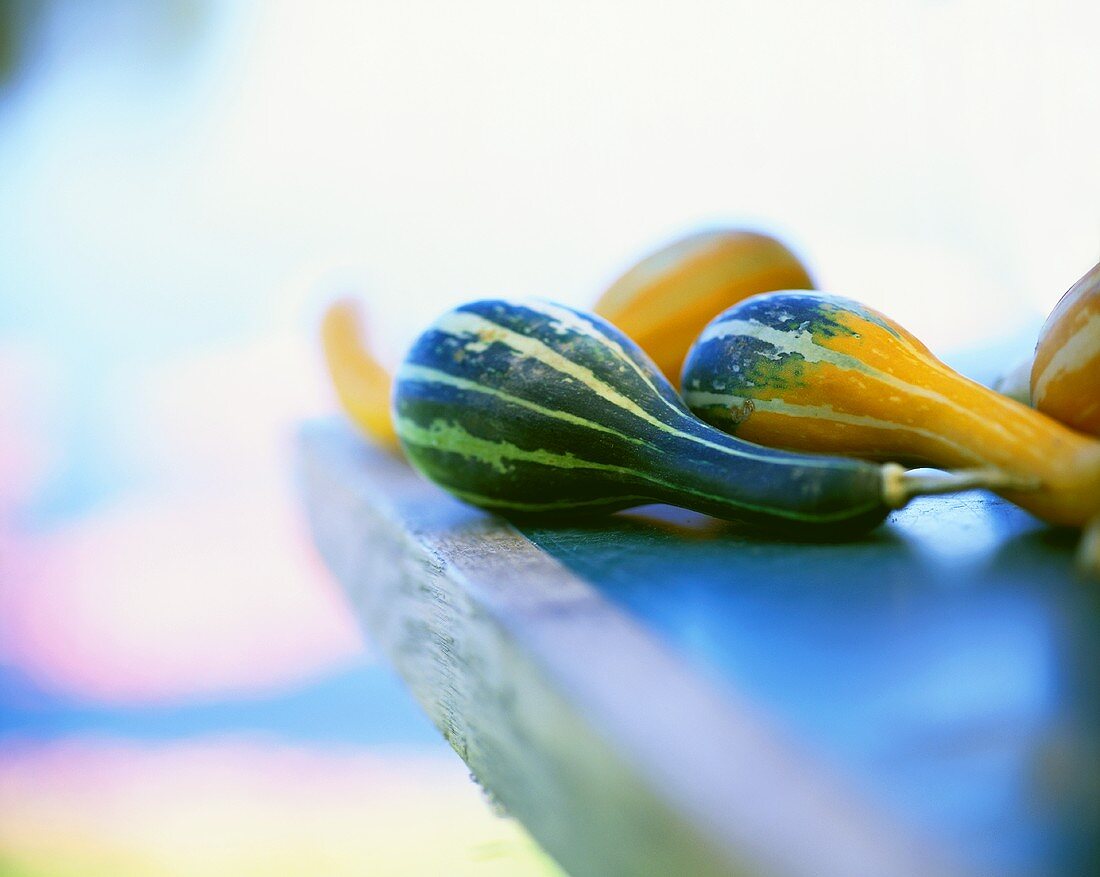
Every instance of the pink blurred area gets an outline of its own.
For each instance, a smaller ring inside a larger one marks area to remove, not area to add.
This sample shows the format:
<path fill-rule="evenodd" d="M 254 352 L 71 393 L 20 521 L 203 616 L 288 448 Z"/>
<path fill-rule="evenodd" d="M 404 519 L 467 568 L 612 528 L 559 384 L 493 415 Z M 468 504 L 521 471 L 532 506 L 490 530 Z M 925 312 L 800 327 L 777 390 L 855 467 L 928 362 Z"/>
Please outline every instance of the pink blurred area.
<path fill-rule="evenodd" d="M 4 657 L 52 689 L 114 701 L 152 701 L 268 686 L 312 675 L 357 654 L 360 641 L 346 613 L 315 560 L 281 493 L 273 492 L 228 500 L 207 496 L 126 498 L 87 520 L 66 526 L 57 532 L 25 540 L 15 554 L 19 565 L 0 596 L 0 637 Z"/>
<path fill-rule="evenodd" d="M 111 431 L 138 473 L 135 488 L 96 506 L 91 512 L 48 528 L 19 527 L 16 511 L 50 475 L 57 458 L 39 401 L 56 395 L 47 371 L 25 352 L 0 348 L 0 354 L 16 366 L 6 370 L 0 405 L 7 413 L 0 453 L 5 479 L 16 490 L 5 493 L 4 589 L 0 590 L 0 657 L 51 689 L 107 700 L 145 702 L 259 688 L 308 677 L 359 655 L 362 645 L 354 624 L 314 554 L 294 501 L 290 462 L 295 425 L 304 414 L 323 408 L 329 397 L 307 341 L 267 341 L 203 351 L 156 367 L 137 378 Z"/>

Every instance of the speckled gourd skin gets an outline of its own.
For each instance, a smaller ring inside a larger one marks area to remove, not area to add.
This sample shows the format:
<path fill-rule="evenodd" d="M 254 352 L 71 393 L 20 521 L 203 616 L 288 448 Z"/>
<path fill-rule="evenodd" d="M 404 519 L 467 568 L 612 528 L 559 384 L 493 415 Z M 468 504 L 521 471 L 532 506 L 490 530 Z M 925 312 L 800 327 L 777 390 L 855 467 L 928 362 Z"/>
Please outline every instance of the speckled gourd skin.
<path fill-rule="evenodd" d="M 889 510 L 882 501 L 882 467 L 859 461 L 789 453 L 758 447 L 721 433 L 694 418 L 658 369 L 632 341 L 601 318 L 549 303 L 488 300 L 467 304 L 442 316 L 417 339 L 396 375 L 393 409 L 396 432 L 409 459 L 422 473 L 465 501 L 508 515 L 569 515 L 611 511 L 650 502 L 666 502 L 720 517 L 800 533 L 860 532 L 879 522 Z"/>

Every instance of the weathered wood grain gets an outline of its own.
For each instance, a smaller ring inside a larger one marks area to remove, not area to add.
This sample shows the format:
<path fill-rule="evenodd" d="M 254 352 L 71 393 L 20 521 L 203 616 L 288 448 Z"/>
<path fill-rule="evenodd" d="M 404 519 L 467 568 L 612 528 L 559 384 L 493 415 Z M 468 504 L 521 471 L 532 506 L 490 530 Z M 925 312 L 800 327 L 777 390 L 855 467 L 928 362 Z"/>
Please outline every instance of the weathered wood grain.
<path fill-rule="evenodd" d="M 304 429 L 300 445 L 300 479 L 317 543 L 373 640 L 382 647 L 440 730 L 479 780 L 569 872 L 578 875 L 805 875 L 846 877 L 957 874 L 943 852 L 906 834 L 772 726 L 766 716 L 729 686 L 716 687 L 630 616 L 501 520 L 464 506 L 416 476 L 405 464 L 367 447 L 340 423 L 319 423 Z"/>

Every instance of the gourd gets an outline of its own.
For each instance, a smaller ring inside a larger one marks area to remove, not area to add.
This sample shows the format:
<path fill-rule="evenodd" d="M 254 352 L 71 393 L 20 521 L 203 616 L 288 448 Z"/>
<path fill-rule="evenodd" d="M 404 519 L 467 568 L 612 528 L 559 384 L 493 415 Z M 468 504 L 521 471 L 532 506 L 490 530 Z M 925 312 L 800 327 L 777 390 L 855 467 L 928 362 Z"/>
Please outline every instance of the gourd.
<path fill-rule="evenodd" d="M 1043 326 L 1034 351 L 998 378 L 991 386 L 994 390 L 1036 408 L 1078 430 L 1100 436 L 1100 263 L 1063 295 Z M 1033 399 L 1033 386 L 1042 398 L 1037 405 Z"/>
<path fill-rule="evenodd" d="M 779 289 L 814 289 L 812 278 L 799 260 L 781 241 L 761 233 L 732 229 L 717 229 L 692 234 L 652 253 L 616 280 L 599 298 L 592 309 L 632 338 L 674 384 L 678 382 L 686 352 L 708 321 L 725 308 L 754 294 Z"/>
<path fill-rule="evenodd" d="M 697 233 L 675 242 L 646 257 L 611 285 L 598 300 L 594 310 L 634 338 L 672 381 L 678 380 L 683 359 L 694 338 L 713 315 L 747 296 L 770 289 L 812 287 L 811 279 L 799 261 L 782 243 L 772 237 L 748 231 L 723 229 Z M 359 317 L 352 303 L 340 300 L 331 306 L 323 319 L 322 338 L 328 367 L 342 406 L 363 433 L 394 451 L 397 446 L 389 416 L 391 376 L 371 352 L 362 335 Z"/>
<path fill-rule="evenodd" d="M 1100 436 L 1100 264 L 1097 264 L 1063 295 L 1041 330 L 1030 375 L 1031 402 L 1036 409 L 1082 432 Z"/>
<path fill-rule="evenodd" d="M 389 411 L 391 377 L 387 369 L 379 363 L 363 340 L 361 318 L 355 303 L 349 300 L 340 300 L 330 306 L 323 317 L 321 329 L 322 344 L 328 369 L 340 402 L 352 421 L 366 435 L 389 450 L 397 450 L 397 441 Z"/>
<path fill-rule="evenodd" d="M 686 403 L 700 418 L 739 437 L 771 446 L 941 467 L 995 467 L 1013 475 L 1018 483 L 1002 495 L 1056 525 L 1082 526 L 1100 510 L 1100 442 L 1080 434 L 1042 414 L 959 375 L 938 360 L 919 340 L 882 314 L 851 300 L 813 292 L 785 291 L 753 297 L 725 311 L 709 324 L 686 359 L 683 384 Z"/>
<path fill-rule="evenodd" d="M 906 473 L 900 466 L 764 449 L 724 434 L 694 418 L 657 367 L 633 342 L 603 319 L 552 303 L 485 300 L 464 305 L 443 315 L 417 339 L 396 374 L 393 411 L 397 435 L 410 462 L 430 479 L 469 503 L 508 515 L 555 515 L 610 511 L 653 502 L 666 502 L 724 518 L 799 532 L 854 532 L 872 526 L 915 494 L 1000 482 L 999 472 L 984 472 L 928 479 Z"/>
<path fill-rule="evenodd" d="M 991 388 L 995 391 L 1025 405 L 1031 405 L 1031 397 L 1030 393 L 1031 373 L 1034 361 L 1034 355 L 1032 354 L 1023 358 L 1008 370 L 999 375 L 991 384 Z"/>

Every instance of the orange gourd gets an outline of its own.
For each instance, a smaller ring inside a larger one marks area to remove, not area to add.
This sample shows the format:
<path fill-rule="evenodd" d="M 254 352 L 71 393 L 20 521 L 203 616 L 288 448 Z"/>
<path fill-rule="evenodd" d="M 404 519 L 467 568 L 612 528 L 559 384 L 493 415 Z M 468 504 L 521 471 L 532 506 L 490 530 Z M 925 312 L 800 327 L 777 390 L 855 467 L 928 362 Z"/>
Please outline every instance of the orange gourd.
<path fill-rule="evenodd" d="M 949 468 L 994 467 L 1015 476 L 1021 488 L 1003 495 L 1051 523 L 1082 527 L 1100 511 L 1100 442 L 961 376 L 938 360 L 918 339 L 880 313 L 850 300 L 818 293 L 791 291 L 755 296 L 726 311 L 707 326 L 687 358 L 683 379 L 684 399 L 697 416 L 746 440 L 786 449 L 823 452 Z"/>
<path fill-rule="evenodd" d="M 777 289 L 814 289 L 808 270 L 787 247 L 773 237 L 750 231 L 720 229 L 695 233 L 652 253 L 616 280 L 599 298 L 592 309 L 633 339 L 653 360 L 674 385 L 678 385 L 684 357 L 696 337 L 709 320 L 724 309 L 752 295 Z"/>
<path fill-rule="evenodd" d="M 1030 376 L 1031 400 L 1035 408 L 1082 432 L 1100 436 L 1100 264 L 1097 264 L 1063 296 L 1048 318 L 1040 334 Z"/>
<path fill-rule="evenodd" d="M 1097 264 L 1063 296 L 1048 318 L 1040 334 L 1030 378 L 1031 401 L 1037 409 L 1083 432 L 1100 435 L 1100 264 Z M 1087 525 L 1078 554 L 1079 565 L 1100 578 L 1100 515 Z"/>
<path fill-rule="evenodd" d="M 330 305 L 323 318 L 321 328 L 322 344 L 327 366 L 340 402 L 354 424 L 366 435 L 388 450 L 397 451 L 398 444 L 390 412 L 392 377 L 388 370 L 372 354 L 363 337 L 361 318 L 356 304 L 349 300 L 341 300 Z"/>

